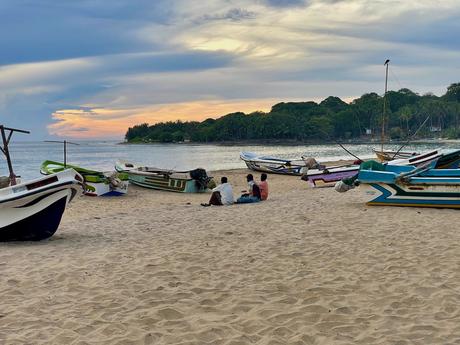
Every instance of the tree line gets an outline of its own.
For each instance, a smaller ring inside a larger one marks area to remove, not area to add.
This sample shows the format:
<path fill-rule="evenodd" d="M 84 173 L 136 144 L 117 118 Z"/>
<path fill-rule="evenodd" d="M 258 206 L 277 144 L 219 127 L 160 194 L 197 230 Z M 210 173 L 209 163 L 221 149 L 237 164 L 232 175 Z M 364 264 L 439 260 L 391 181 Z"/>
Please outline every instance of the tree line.
<path fill-rule="evenodd" d="M 128 142 L 222 142 L 260 140 L 293 140 L 305 142 L 312 141 L 380 138 L 383 124 L 386 138 L 403 139 L 412 136 L 429 115 L 428 120 L 418 133 L 419 137 L 441 136 L 451 138 L 460 138 L 460 83 L 450 84 L 443 96 L 437 96 L 431 93 L 420 95 L 406 88 L 395 91 L 388 91 L 385 97 L 372 93 L 367 93 L 349 103 L 344 102 L 340 98 L 331 96 L 318 103 L 312 101 L 279 103 L 273 106 L 268 113 L 258 111 L 248 114 L 240 112 L 231 113 L 216 119 L 209 118 L 201 122 L 195 121 L 175 121 L 163 122 L 152 125 L 145 123 L 128 128 L 125 138 Z"/>

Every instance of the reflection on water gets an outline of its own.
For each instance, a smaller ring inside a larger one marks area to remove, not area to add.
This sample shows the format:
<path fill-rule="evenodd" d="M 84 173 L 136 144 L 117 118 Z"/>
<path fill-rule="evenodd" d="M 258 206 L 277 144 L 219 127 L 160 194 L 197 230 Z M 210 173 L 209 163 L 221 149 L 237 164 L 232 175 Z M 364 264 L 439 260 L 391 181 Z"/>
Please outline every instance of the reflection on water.
<path fill-rule="evenodd" d="M 186 170 L 201 167 L 209 170 L 243 168 L 245 164 L 239 159 L 239 152 L 244 151 L 250 151 L 265 155 L 270 155 L 285 158 L 297 158 L 302 155 L 315 157 L 318 161 L 326 161 L 353 158 L 337 145 L 308 145 L 286 146 L 248 145 L 223 146 L 217 145 L 167 144 L 131 145 L 120 145 L 116 142 L 98 141 L 85 141 L 78 146 L 68 145 L 68 163 L 84 167 L 105 170 L 113 170 L 114 163 L 118 159 L 130 161 L 138 164 L 170 169 Z M 45 160 L 63 161 L 63 145 L 41 142 L 12 142 L 10 147 L 11 154 L 16 174 L 28 179 L 40 176 L 39 170 L 41 163 Z M 372 148 L 379 148 L 379 145 L 357 144 L 349 145 L 344 144 L 346 148 L 362 159 L 373 157 Z M 460 143 L 438 143 L 413 144 L 404 148 L 404 151 L 425 151 L 441 147 L 446 148 L 454 148 L 459 147 Z M 5 175 L 7 170 L 5 161 L 3 158 L 0 162 L 0 174 Z M 398 149 L 400 145 L 386 145 L 384 149 Z"/>

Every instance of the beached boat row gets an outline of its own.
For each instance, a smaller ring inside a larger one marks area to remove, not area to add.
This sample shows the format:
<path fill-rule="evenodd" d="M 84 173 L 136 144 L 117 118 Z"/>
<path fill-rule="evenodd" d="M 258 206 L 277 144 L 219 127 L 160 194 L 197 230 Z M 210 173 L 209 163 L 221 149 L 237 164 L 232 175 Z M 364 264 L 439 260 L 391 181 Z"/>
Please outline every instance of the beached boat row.
<path fill-rule="evenodd" d="M 140 167 L 128 162 L 116 162 L 115 171 L 107 172 L 89 169 L 74 165 L 67 164 L 66 153 L 67 141 L 59 142 L 64 144 L 64 163 L 48 160 L 43 163 L 39 172 L 46 176 L 22 183 L 14 173 L 8 146 L 14 132 L 29 133 L 28 131 L 0 126 L 0 131 L 2 143 L 0 150 L 5 156 L 10 176 L 0 177 L 0 241 L 36 241 L 51 237 L 57 230 L 66 207 L 77 195 L 84 194 L 90 196 L 121 196 L 127 194 L 129 183 L 152 189 L 186 193 L 197 193 L 204 192 L 216 185 L 213 180 L 204 169 L 196 169 L 188 171 L 177 171 L 145 167 Z"/>
<path fill-rule="evenodd" d="M 2 143 L 0 150 L 5 155 L 10 175 L 0 178 L 0 241 L 21 240 L 40 240 L 50 237 L 56 232 L 66 206 L 79 194 L 85 194 L 89 196 L 118 196 L 127 194 L 129 183 L 151 189 L 185 193 L 201 193 L 213 188 L 216 184 L 203 168 L 186 171 L 178 171 L 139 166 L 121 160 L 115 164 L 115 171 L 105 172 L 69 165 L 64 154 L 64 163 L 48 160 L 43 163 L 40 170 L 44 177 L 23 183 L 14 174 L 8 147 L 13 132 L 29 133 L 26 131 L 0 126 Z M 313 187 L 335 185 L 337 191 L 343 192 L 358 187 L 366 191 L 366 195 L 370 196 L 369 205 L 383 205 L 460 208 L 460 150 L 434 150 L 428 152 L 382 163 L 374 161 L 356 161 L 352 164 L 326 167 L 312 158 L 303 157 L 295 160 L 289 160 L 246 152 L 241 153 L 240 158 L 245 161 L 248 168 L 256 171 L 299 176 Z"/>
<path fill-rule="evenodd" d="M 260 156 L 251 152 L 241 152 L 240 157 L 246 164 L 249 169 L 257 171 L 300 176 L 302 180 L 307 181 L 312 187 L 323 186 L 330 186 L 343 179 L 349 178 L 358 174 L 362 161 L 358 160 L 350 164 L 331 166 L 327 167 L 318 163 L 315 159 L 302 157 L 295 160 L 287 160 L 279 158 L 267 156 Z M 436 160 L 436 168 L 444 169 L 442 168 L 458 167 L 460 160 L 460 151 L 456 150 L 435 150 L 417 155 L 411 155 L 407 158 L 390 160 L 389 164 L 402 166 L 407 165 L 418 166 Z M 290 169 L 291 165 L 294 168 Z"/>
<path fill-rule="evenodd" d="M 327 167 L 318 163 L 314 158 L 302 156 L 300 159 L 288 160 L 280 158 L 268 156 L 260 156 L 252 152 L 241 152 L 240 157 L 249 169 L 262 172 L 299 176 L 313 187 L 334 183 L 344 178 L 352 176 L 356 174 L 359 168 L 359 163 Z"/>
<path fill-rule="evenodd" d="M 298 165 L 302 175 L 301 179 L 307 181 L 312 187 L 334 185 L 339 192 L 345 192 L 358 186 L 365 191 L 366 195 L 370 197 L 368 205 L 413 206 L 447 208 L 460 208 L 460 150 L 435 150 L 417 155 L 411 154 L 404 158 L 391 160 L 384 163 L 374 161 L 360 162 L 350 165 L 327 167 L 317 164 L 312 169 L 307 162 Z M 267 171 L 264 162 L 283 161 L 273 157 L 259 157 L 255 154 L 242 153 L 240 157 L 244 160 L 250 169 L 261 171 Z M 281 173 L 282 169 L 277 169 L 276 173 Z"/>

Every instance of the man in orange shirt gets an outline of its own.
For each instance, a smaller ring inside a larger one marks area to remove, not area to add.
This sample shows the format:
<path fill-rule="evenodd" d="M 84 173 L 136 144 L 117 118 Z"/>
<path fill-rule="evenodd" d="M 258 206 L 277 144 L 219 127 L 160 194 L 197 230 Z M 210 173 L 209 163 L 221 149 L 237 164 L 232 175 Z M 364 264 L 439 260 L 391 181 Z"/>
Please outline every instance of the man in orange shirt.
<path fill-rule="evenodd" d="M 268 197 L 268 192 L 269 194 L 268 187 L 267 178 L 267 174 L 263 173 L 261 175 L 261 183 L 260 181 L 258 185 L 259 187 L 261 196 L 261 200 L 266 200 Z"/>

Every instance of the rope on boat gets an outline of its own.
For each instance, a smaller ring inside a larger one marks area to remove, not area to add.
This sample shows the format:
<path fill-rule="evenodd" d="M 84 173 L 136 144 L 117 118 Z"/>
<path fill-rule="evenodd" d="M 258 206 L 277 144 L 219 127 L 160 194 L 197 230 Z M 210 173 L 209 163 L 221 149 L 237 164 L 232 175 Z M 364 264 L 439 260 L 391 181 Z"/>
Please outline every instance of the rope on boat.
<path fill-rule="evenodd" d="M 409 137 L 407 141 L 402 145 L 401 146 L 396 152 L 393 156 L 391 160 L 395 159 L 395 158 L 397 155 L 402 149 L 404 147 L 416 136 L 422 127 L 423 127 L 430 117 L 430 115 L 428 115 L 426 119 L 424 121 L 419 127 L 413 135 Z"/>
<path fill-rule="evenodd" d="M 318 130 L 327 136 L 325 137 L 327 137 L 341 147 L 342 149 L 355 158 L 360 161 L 364 161 L 363 160 L 344 147 L 343 145 L 329 135 L 328 133 L 321 129 Z"/>

